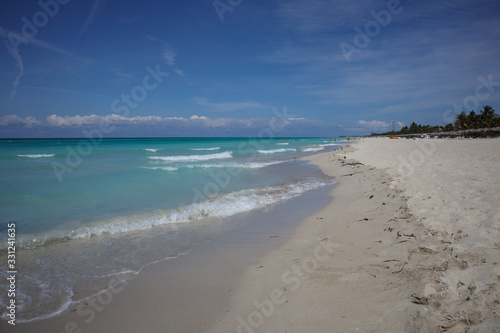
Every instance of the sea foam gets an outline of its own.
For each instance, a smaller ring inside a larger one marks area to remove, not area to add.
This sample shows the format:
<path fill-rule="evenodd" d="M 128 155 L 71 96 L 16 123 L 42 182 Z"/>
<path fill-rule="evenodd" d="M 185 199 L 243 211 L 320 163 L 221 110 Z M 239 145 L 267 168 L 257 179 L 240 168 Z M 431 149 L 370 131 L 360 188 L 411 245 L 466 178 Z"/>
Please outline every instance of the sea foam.
<path fill-rule="evenodd" d="M 181 165 L 177 167 L 168 166 L 162 167 L 143 167 L 141 168 L 153 170 L 176 171 L 179 171 L 179 169 L 187 168 L 188 169 L 195 169 L 228 168 L 251 169 L 258 169 L 267 167 L 272 165 L 279 164 L 286 162 L 287 161 L 275 161 L 271 162 L 229 162 L 211 163 L 191 164 L 187 164 Z"/>
<path fill-rule="evenodd" d="M 262 154 L 271 154 L 287 152 L 296 151 L 296 149 L 292 148 L 280 148 L 280 149 L 262 150 L 258 150 L 256 151 Z"/>
<path fill-rule="evenodd" d="M 213 154 L 199 155 L 185 155 L 163 156 L 149 156 L 148 158 L 154 160 L 158 160 L 172 162 L 184 162 L 203 161 L 215 159 L 227 159 L 232 158 L 232 152 L 226 151 L 228 152 L 217 153 Z"/>
<path fill-rule="evenodd" d="M 306 152 L 315 152 L 323 150 L 325 148 L 319 147 L 311 147 L 307 148 L 304 148 L 303 151 Z"/>
<path fill-rule="evenodd" d="M 210 148 L 191 148 L 191 150 L 200 151 L 209 151 L 220 150 L 220 147 L 212 147 Z"/>
<path fill-rule="evenodd" d="M 26 155 L 19 154 L 18 157 L 35 158 L 47 158 L 55 156 L 55 154 L 24 154 Z"/>
<path fill-rule="evenodd" d="M 18 240 L 18 245 L 23 248 L 34 248 L 56 242 L 65 242 L 74 239 L 88 239 L 109 234 L 115 234 L 146 230 L 168 224 L 193 222 L 197 221 L 228 217 L 241 213 L 264 208 L 283 202 L 309 191 L 333 184 L 334 180 L 326 180 L 311 179 L 287 184 L 246 189 L 219 195 L 203 201 L 197 202 L 171 210 L 159 210 L 151 213 L 126 216 L 119 217 L 87 224 L 78 228 L 64 231 L 60 230 L 55 233 L 47 233 L 43 235 L 27 235 Z"/>
<path fill-rule="evenodd" d="M 165 167 L 141 167 L 145 169 L 156 170 L 172 171 L 176 171 L 179 169 L 176 167 L 172 167 L 169 166 Z"/>

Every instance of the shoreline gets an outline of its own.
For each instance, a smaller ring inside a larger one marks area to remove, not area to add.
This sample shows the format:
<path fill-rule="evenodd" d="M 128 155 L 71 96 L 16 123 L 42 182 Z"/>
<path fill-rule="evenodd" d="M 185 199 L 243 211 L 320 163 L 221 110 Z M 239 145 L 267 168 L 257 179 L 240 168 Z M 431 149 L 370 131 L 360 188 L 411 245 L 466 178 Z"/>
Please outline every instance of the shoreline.
<path fill-rule="evenodd" d="M 356 164 L 355 169 L 342 165 L 343 155 L 355 149 L 351 146 L 334 152 L 319 154 L 306 158 L 311 163 L 319 166 L 325 174 L 337 177 L 337 183 L 330 193 L 331 200 L 327 206 L 302 221 L 291 239 L 277 250 L 271 252 L 259 262 L 266 270 L 249 269 L 240 285 L 240 292 L 234 295 L 231 307 L 235 313 L 228 314 L 207 332 L 301 332 L 305 331 L 318 332 L 404 332 L 404 306 L 406 301 L 404 293 L 408 280 L 397 273 L 403 268 L 402 243 L 393 244 L 394 233 L 383 231 L 389 218 L 406 219 L 408 215 L 401 192 L 391 189 L 385 184 L 389 179 L 382 170 Z"/>
<path fill-rule="evenodd" d="M 68 305 L 100 293 L 121 274 L 138 273 L 147 265 L 185 253 L 200 244 L 228 232 L 240 217 L 285 201 L 306 191 L 333 183 L 316 167 L 293 159 L 313 153 L 311 147 L 325 151 L 334 147 L 323 148 L 326 138 L 314 138 L 288 142 L 284 139 L 264 138 L 254 141 L 240 138 L 208 140 L 203 137 L 187 141 L 177 140 L 128 140 L 122 143 L 103 141 L 99 151 L 109 153 L 92 155 L 66 182 L 58 184 L 50 164 L 63 162 L 65 148 L 70 142 L 49 143 L 40 145 L 36 142 L 20 146 L 13 142 L 3 157 L 12 162 L 5 165 L 6 193 L 13 192 L 11 198 L 4 194 L 5 200 L 14 203 L 5 209 L 5 221 L 14 221 L 21 232 L 17 234 L 17 264 L 23 269 L 17 282 L 16 302 L 19 306 L 17 323 L 46 318 L 65 311 Z M 0 303 L 8 304 L 5 295 L 0 298 Z M 4 280 L 0 285 L 7 290 L 8 283 Z M 6 311 L 2 311 L 2 317 L 6 319 Z"/>
<path fill-rule="evenodd" d="M 226 311 L 231 291 L 237 288 L 236 283 L 247 267 L 254 266 L 256 261 L 291 236 L 299 223 L 311 211 L 316 210 L 328 203 L 329 199 L 327 194 L 334 185 L 328 185 L 267 209 L 245 214 L 245 218 L 235 220 L 239 226 L 213 240 L 200 244 L 185 255 L 151 264 L 146 267 L 137 275 L 123 275 L 119 278 L 129 278 L 119 282 L 114 276 L 110 278 L 110 287 L 102 293 L 72 304 L 68 309 L 59 314 L 43 319 L 9 325 L 6 321 L 0 321 L 0 330 L 20 332 L 114 332 L 118 329 L 122 332 L 195 331 L 202 331 Z M 305 207 L 307 203 L 313 207 Z"/>
<path fill-rule="evenodd" d="M 498 266 L 500 255 L 500 178 L 496 169 L 500 163 L 500 140 L 402 140 L 366 139 L 359 143 L 331 153 L 319 154 L 309 158 L 313 164 L 319 165 L 325 174 L 337 176 L 337 186 L 331 191 L 332 200 L 325 208 L 304 220 L 288 242 L 262 259 L 261 265 L 268 268 L 266 272 L 249 269 L 231 303 L 236 313 L 224 317 L 209 332 L 303 332 L 457 332 L 500 332 L 500 270 Z M 326 240 L 333 254 L 329 257 L 317 257 Z"/>
<path fill-rule="evenodd" d="M 281 219 L 283 229 L 278 233 L 261 224 L 248 229 L 244 226 L 236 233 L 199 246 L 188 256 L 155 265 L 129 283 L 122 293 L 116 294 L 112 303 L 102 309 L 88 325 L 78 327 L 70 323 L 79 317 L 73 309 L 58 317 L 22 325 L 11 331 L 85 332 L 89 331 L 112 332 L 137 332 L 177 331 L 181 328 L 206 332 L 423 332 L 494 332 L 500 326 L 499 301 L 500 213 L 500 179 L 496 170 L 500 164 L 500 140 L 463 141 L 459 140 L 400 140 L 364 139 L 340 150 L 313 155 L 304 158 L 322 169 L 325 174 L 336 177 L 337 182 L 322 208 L 295 224 L 286 224 L 295 214 L 278 209 L 275 218 Z M 296 209 L 308 202 L 300 197 L 288 203 Z M 176 302 L 184 306 L 176 310 Z"/>

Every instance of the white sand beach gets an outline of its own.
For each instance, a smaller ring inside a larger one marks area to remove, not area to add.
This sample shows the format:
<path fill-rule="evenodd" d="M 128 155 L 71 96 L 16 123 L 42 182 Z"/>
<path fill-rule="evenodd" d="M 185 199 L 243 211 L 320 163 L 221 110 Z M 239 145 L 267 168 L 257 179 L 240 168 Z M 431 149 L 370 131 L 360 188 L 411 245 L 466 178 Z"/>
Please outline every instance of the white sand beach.
<path fill-rule="evenodd" d="M 500 139 L 480 140 L 400 140 L 374 139 L 362 143 L 348 157 L 385 170 L 391 178 L 390 188 L 403 192 L 413 223 L 400 225 L 401 235 L 414 234 L 408 240 L 406 273 L 411 281 L 406 292 L 414 306 L 407 307 L 406 327 L 409 332 L 429 331 L 466 332 L 498 332 L 500 328 L 500 289 L 500 269 L 498 265 L 500 257 L 500 177 L 498 170 L 500 163 Z"/>
<path fill-rule="evenodd" d="M 262 269 L 251 268 L 246 274 L 222 325 L 210 331 L 269 332 L 498 332 L 500 328 L 500 269 L 498 265 L 500 258 L 500 177 L 497 172 L 500 161 L 500 140 L 391 140 L 385 139 L 365 139 L 344 150 L 315 156 L 310 160 L 321 167 L 325 173 L 337 177 L 339 183 L 331 193 L 332 201 L 326 208 L 304 221 L 291 240 L 261 260 Z M 323 256 L 325 248 L 332 250 L 331 257 Z"/>

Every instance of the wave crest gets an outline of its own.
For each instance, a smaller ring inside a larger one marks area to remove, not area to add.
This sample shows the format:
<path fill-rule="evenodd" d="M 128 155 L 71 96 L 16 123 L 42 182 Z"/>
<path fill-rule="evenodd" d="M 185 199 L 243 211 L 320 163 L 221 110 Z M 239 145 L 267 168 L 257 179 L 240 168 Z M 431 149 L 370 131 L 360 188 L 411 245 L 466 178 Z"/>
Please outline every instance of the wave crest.
<path fill-rule="evenodd" d="M 220 147 L 212 147 L 210 148 L 191 148 L 191 150 L 200 151 L 209 151 L 220 150 Z"/>
<path fill-rule="evenodd" d="M 94 237 L 98 237 L 108 234 L 115 234 L 147 230 L 164 225 L 175 223 L 182 223 L 193 222 L 215 218 L 224 218 L 248 211 L 265 208 L 278 203 L 283 202 L 309 191 L 333 184 L 334 180 L 324 180 L 310 179 L 303 181 L 280 185 L 241 190 L 221 195 L 198 202 L 194 202 L 188 205 L 172 210 L 161 210 L 146 214 L 142 214 L 119 217 L 103 221 L 98 221 L 88 225 L 80 227 L 74 230 L 61 230 L 56 233 L 49 233 L 42 235 L 27 235 L 18 239 L 17 245 L 22 248 L 31 249 L 57 242 L 65 242 L 77 239 L 88 239 Z"/>
<path fill-rule="evenodd" d="M 232 152 L 229 151 L 225 152 L 212 154 L 200 155 L 185 155 L 163 156 L 150 156 L 147 158 L 154 160 L 158 160 L 170 162 L 184 162 L 203 161 L 215 159 L 228 159 L 233 157 Z"/>
<path fill-rule="evenodd" d="M 280 148 L 280 149 L 262 150 L 258 150 L 256 151 L 262 154 L 271 154 L 287 152 L 296 151 L 296 149 L 292 148 Z"/>
<path fill-rule="evenodd" d="M 33 158 L 46 158 L 53 157 L 56 155 L 54 154 L 19 154 L 16 156 L 20 157 Z"/>

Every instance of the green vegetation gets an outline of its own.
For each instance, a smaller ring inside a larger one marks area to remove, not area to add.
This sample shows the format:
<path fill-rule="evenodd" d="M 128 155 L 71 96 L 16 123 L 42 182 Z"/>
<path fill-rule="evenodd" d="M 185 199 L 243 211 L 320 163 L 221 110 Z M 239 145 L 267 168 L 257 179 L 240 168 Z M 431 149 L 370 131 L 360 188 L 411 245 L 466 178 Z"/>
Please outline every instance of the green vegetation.
<path fill-rule="evenodd" d="M 453 124 L 449 124 L 442 126 L 421 125 L 414 122 L 409 126 L 405 126 L 399 131 L 382 133 L 380 134 L 372 133 L 372 136 L 382 135 L 387 136 L 415 134 L 449 132 L 476 129 L 480 129 L 500 127 L 500 116 L 496 114 L 494 109 L 490 106 L 484 106 L 478 115 L 472 109 L 468 114 L 464 111 L 455 116 L 455 120 Z M 494 135 L 493 131 L 485 133 L 489 135 Z M 497 130 L 495 137 L 499 135 Z"/>
<path fill-rule="evenodd" d="M 401 135 L 402 134 L 411 134 L 428 133 L 432 133 L 439 132 L 440 128 L 439 126 L 435 126 L 425 125 L 425 126 L 417 124 L 414 122 L 409 126 L 411 127 L 405 126 L 400 130 Z"/>
<path fill-rule="evenodd" d="M 490 106 L 484 106 L 478 115 L 472 110 L 467 114 L 463 111 L 455 117 L 454 128 L 456 130 L 476 129 L 483 128 L 489 128 L 496 127 L 500 126 L 500 117 L 496 114 L 494 109 Z"/>

